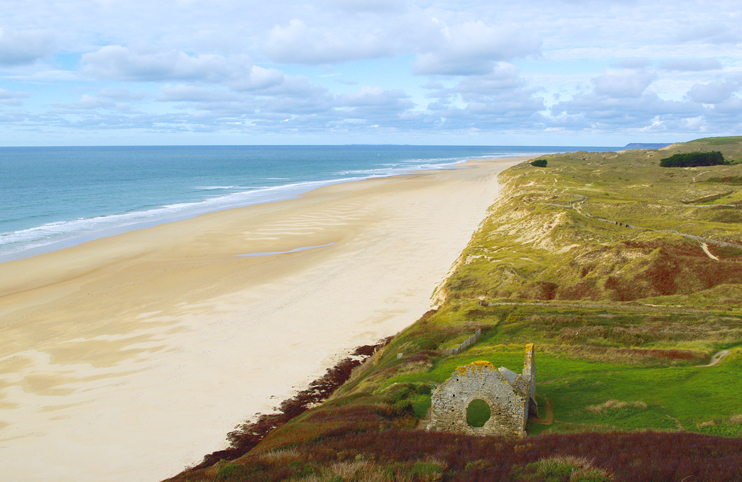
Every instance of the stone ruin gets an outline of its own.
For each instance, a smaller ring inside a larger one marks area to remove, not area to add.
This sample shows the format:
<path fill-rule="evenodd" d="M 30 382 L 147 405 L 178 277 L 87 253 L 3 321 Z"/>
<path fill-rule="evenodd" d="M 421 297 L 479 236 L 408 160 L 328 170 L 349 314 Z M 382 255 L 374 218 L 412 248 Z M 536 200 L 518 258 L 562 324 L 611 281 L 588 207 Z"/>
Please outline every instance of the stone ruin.
<path fill-rule="evenodd" d="M 526 435 L 525 428 L 529 414 L 537 415 L 537 408 L 535 385 L 534 344 L 527 344 L 525 352 L 525 360 L 522 374 L 517 374 L 504 367 L 497 369 L 489 362 L 479 361 L 457 368 L 450 378 L 438 387 L 433 393 L 429 424 L 427 430 L 443 431 L 475 435 L 498 435 L 521 438 Z M 482 426 L 474 426 L 467 422 L 468 413 L 475 404 L 485 411 L 489 406 L 490 416 Z"/>

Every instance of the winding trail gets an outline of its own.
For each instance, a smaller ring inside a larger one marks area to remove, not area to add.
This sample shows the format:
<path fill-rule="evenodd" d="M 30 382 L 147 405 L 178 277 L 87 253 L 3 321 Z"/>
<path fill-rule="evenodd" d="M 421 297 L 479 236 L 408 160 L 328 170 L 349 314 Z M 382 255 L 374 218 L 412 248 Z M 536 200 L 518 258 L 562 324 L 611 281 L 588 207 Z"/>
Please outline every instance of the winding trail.
<path fill-rule="evenodd" d="M 552 407 L 548 398 L 544 398 L 546 401 L 546 406 L 547 414 L 545 420 L 537 417 L 531 419 L 535 423 L 543 425 L 552 425 L 554 422 L 554 418 L 553 411 Z"/>
<path fill-rule="evenodd" d="M 719 258 L 715 256 L 709 251 L 707 243 L 703 242 L 705 243 L 701 243 L 701 247 L 708 257 L 714 260 L 719 261 Z"/>
<path fill-rule="evenodd" d="M 728 355 L 730 354 L 730 350 L 722 350 L 712 356 L 710 363 L 706 365 L 699 365 L 699 367 L 711 367 L 716 365 L 723 359 Z"/>
<path fill-rule="evenodd" d="M 679 232 L 676 230 L 664 230 L 649 228 L 621 223 L 613 220 L 597 217 L 590 214 L 583 210 L 582 204 L 589 199 L 583 195 L 577 195 L 581 198 L 569 202 L 569 206 L 551 203 L 541 203 L 555 206 L 569 208 L 573 209 L 583 216 L 593 219 L 633 229 L 644 229 L 649 231 L 673 234 L 693 239 L 701 243 L 705 252 L 713 259 L 719 260 L 708 252 L 708 247 L 703 247 L 705 243 L 714 244 L 720 246 L 742 248 L 742 245 L 709 239 L 694 235 Z M 724 206 L 739 207 L 736 205 L 722 205 Z M 706 207 L 710 205 L 698 205 Z"/>
<path fill-rule="evenodd" d="M 580 309 L 594 309 L 610 311 L 628 311 L 651 312 L 659 312 L 681 314 L 712 314 L 715 312 L 709 310 L 687 309 L 668 306 L 632 306 L 618 305 L 577 303 L 552 301 L 542 303 L 530 302 L 494 302 L 482 303 L 483 306 L 493 307 L 494 306 L 525 306 L 548 307 L 573 308 Z"/>

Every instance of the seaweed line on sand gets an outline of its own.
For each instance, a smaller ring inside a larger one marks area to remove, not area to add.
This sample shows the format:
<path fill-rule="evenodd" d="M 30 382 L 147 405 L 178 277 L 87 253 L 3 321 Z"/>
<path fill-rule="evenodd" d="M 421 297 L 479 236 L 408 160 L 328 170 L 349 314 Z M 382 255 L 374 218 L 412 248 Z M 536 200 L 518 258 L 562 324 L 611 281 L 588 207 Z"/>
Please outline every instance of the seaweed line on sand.
<path fill-rule="evenodd" d="M 377 345 L 366 345 L 357 347 L 350 357 L 346 357 L 331 368 L 327 369 L 325 375 L 309 384 L 308 388 L 299 392 L 293 397 L 282 402 L 278 408 L 278 412 L 270 414 L 257 414 L 257 419 L 253 422 L 247 422 L 240 425 L 226 436 L 231 447 L 205 455 L 203 461 L 197 465 L 191 467 L 186 471 L 193 471 L 206 468 L 222 460 L 235 460 L 248 452 L 267 436 L 271 431 L 281 426 L 310 408 L 328 398 L 351 377 L 352 370 L 361 365 L 364 361 L 390 342 L 393 337 L 389 337 L 382 340 Z"/>

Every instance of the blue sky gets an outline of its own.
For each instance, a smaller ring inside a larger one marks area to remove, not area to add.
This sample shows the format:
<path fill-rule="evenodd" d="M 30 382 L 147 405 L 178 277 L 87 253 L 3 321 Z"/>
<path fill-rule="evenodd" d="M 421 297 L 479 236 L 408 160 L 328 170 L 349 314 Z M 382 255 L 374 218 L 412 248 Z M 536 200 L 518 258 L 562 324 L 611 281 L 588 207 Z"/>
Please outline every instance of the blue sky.
<path fill-rule="evenodd" d="M 0 145 L 271 144 L 333 144 L 362 143 L 506 145 L 623 145 L 629 142 L 674 142 L 709 136 L 742 134 L 742 5 L 737 1 L 526 0 L 519 2 L 486 1 L 318 0 L 310 3 L 289 1 L 199 0 L 0 1 Z"/>

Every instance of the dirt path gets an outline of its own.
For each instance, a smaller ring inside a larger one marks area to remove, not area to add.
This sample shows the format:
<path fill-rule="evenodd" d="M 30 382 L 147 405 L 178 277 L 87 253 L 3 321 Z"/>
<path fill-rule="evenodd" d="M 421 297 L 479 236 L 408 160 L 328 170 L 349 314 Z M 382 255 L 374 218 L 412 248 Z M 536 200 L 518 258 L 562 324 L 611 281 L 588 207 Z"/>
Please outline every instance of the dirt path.
<path fill-rule="evenodd" d="M 621 311 L 658 312 L 670 313 L 693 314 L 712 314 L 713 312 L 706 310 L 688 309 L 660 306 L 634 306 L 584 303 L 562 302 L 552 300 L 547 302 L 481 302 L 483 306 L 528 306 L 545 307 L 554 306 L 562 308 L 596 309 L 600 310 Z"/>
<path fill-rule="evenodd" d="M 721 246 L 741 248 L 742 245 L 703 238 L 698 236 L 679 232 L 675 230 L 662 230 L 637 226 L 633 225 L 625 224 L 612 220 L 594 216 L 582 209 L 582 205 L 589 199 L 583 195 L 579 195 L 580 199 L 569 201 L 569 206 L 549 203 L 542 203 L 562 207 L 568 207 L 575 210 L 580 214 L 589 218 L 622 226 L 633 229 L 643 229 L 655 232 L 659 232 L 673 234 L 697 240 L 701 243 L 709 243 Z M 696 207 L 719 206 L 721 205 L 688 205 Z M 709 253 L 705 247 L 704 251 L 713 259 L 719 260 Z M 736 205 L 722 205 L 727 206 L 736 207 Z"/>
<path fill-rule="evenodd" d="M 549 398 L 544 398 L 546 401 L 546 406 L 547 414 L 545 420 L 537 417 L 531 420 L 535 423 L 545 425 L 551 425 L 554 423 L 554 419 L 553 410 L 551 406 Z"/>
<path fill-rule="evenodd" d="M 719 260 L 717 257 L 710 253 L 707 243 L 701 243 L 702 250 L 706 253 L 708 257 L 714 260 L 719 261 Z"/>
<path fill-rule="evenodd" d="M 676 425 L 676 429 L 679 431 L 685 431 L 684 427 L 678 419 L 668 415 L 665 416 L 675 422 Z"/>
<path fill-rule="evenodd" d="M 720 361 L 728 355 L 729 355 L 730 351 L 728 350 L 722 350 L 712 356 L 710 363 L 706 365 L 700 365 L 700 367 L 709 367 L 717 365 Z"/>
<path fill-rule="evenodd" d="M 554 379 L 542 382 L 539 382 L 535 384 L 538 386 L 545 385 L 553 383 L 560 381 L 567 380 L 570 378 L 568 377 L 563 377 L 565 378 Z"/>

